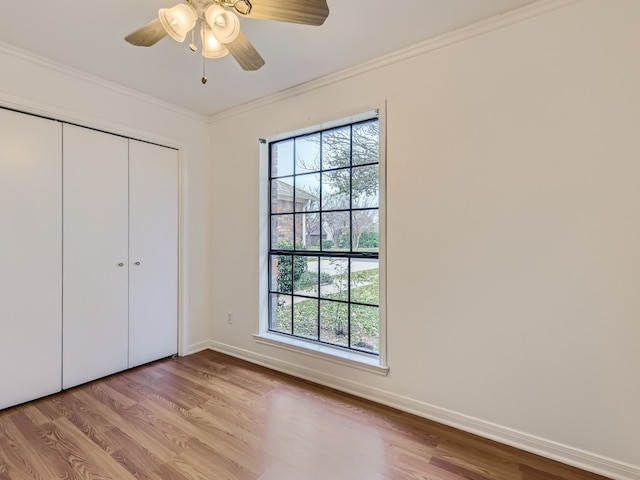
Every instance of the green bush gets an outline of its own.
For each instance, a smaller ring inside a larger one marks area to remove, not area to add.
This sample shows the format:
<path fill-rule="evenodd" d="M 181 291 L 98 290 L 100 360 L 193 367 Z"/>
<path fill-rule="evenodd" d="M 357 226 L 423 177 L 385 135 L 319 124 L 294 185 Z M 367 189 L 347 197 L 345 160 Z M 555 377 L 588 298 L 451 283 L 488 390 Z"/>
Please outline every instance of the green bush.
<path fill-rule="evenodd" d="M 318 277 L 317 272 L 306 271 L 301 274 L 299 279 L 295 283 L 295 289 L 306 290 L 316 286 L 318 281 Z"/>
<path fill-rule="evenodd" d="M 376 231 L 366 231 L 361 234 L 359 244 L 359 248 L 375 248 L 379 247 L 379 233 Z"/>
<path fill-rule="evenodd" d="M 304 257 L 289 255 L 278 255 L 278 273 L 277 275 L 278 291 L 286 293 L 292 292 L 294 282 L 297 284 L 301 277 L 307 270 L 307 259 Z M 279 249 L 293 249 L 293 245 L 289 242 L 281 241 L 277 243 Z M 292 269 L 292 261 L 293 263 L 293 272 Z"/>
<path fill-rule="evenodd" d="M 308 290 L 314 288 L 318 286 L 318 276 L 317 272 L 313 271 L 304 271 L 297 280 L 294 280 L 294 290 Z M 333 283 L 333 277 L 329 273 L 325 272 L 320 272 L 320 285 L 325 285 Z"/>
<path fill-rule="evenodd" d="M 333 283 L 333 276 L 330 274 L 326 272 L 320 272 L 320 283 L 321 285 L 325 285 Z"/>
<path fill-rule="evenodd" d="M 349 249 L 350 247 L 350 238 L 348 234 L 341 234 L 338 238 L 337 243 L 337 247 L 341 249 Z"/>

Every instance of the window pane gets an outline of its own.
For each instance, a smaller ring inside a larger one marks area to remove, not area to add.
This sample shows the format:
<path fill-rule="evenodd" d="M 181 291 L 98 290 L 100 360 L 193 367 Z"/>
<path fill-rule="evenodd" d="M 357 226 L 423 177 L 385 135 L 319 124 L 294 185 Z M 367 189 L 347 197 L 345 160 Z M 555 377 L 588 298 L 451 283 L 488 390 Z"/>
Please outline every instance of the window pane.
<path fill-rule="evenodd" d="M 348 301 L 348 259 L 342 258 L 328 257 L 330 258 L 320 258 L 320 281 L 321 285 L 320 289 L 321 297 L 336 300 Z"/>
<path fill-rule="evenodd" d="M 296 189 L 295 190 L 295 209 L 297 212 L 308 211 L 316 211 L 320 208 L 318 204 L 320 192 L 320 175 L 319 173 L 296 176 L 295 185 Z"/>
<path fill-rule="evenodd" d="M 350 213 L 348 212 L 328 212 L 323 214 L 322 219 L 322 251 L 350 251 Z"/>
<path fill-rule="evenodd" d="M 377 119 L 369 122 L 359 124 L 353 126 L 353 165 L 360 165 L 368 163 L 375 163 L 379 162 L 379 123 Z"/>
<path fill-rule="evenodd" d="M 292 256 L 288 255 L 271 255 L 271 291 L 284 293 L 288 294 L 292 293 L 293 282 L 292 277 Z"/>
<path fill-rule="evenodd" d="M 348 324 L 348 308 L 347 304 L 343 303 L 321 300 L 320 303 L 320 323 L 321 327 L 320 334 L 320 339 L 326 342 L 347 347 L 349 343 L 348 338 L 349 329 Z"/>
<path fill-rule="evenodd" d="M 350 284 L 350 301 L 375 305 L 379 304 L 379 259 L 351 259 Z"/>
<path fill-rule="evenodd" d="M 291 257 L 287 255 L 270 255 L 270 277 L 271 275 L 270 290 L 273 292 L 279 292 L 288 294 L 292 293 L 292 282 Z"/>
<path fill-rule="evenodd" d="M 293 242 L 294 238 L 293 235 L 294 215 L 275 215 L 271 217 L 271 249 L 293 249 Z"/>
<path fill-rule="evenodd" d="M 295 248 L 298 250 L 320 250 L 320 236 L 321 235 L 319 219 L 320 217 L 320 213 L 311 213 L 307 214 L 296 214 L 296 243 Z"/>
<path fill-rule="evenodd" d="M 318 300 L 302 298 L 294 296 L 293 317 L 293 334 L 309 338 L 318 339 Z"/>
<path fill-rule="evenodd" d="M 378 307 L 373 307 L 357 305 L 351 305 L 351 347 L 374 353 L 379 353 L 379 311 Z"/>
<path fill-rule="evenodd" d="M 284 178 L 273 180 L 271 182 L 271 213 L 286 213 L 293 212 L 293 177 L 284 177 Z"/>
<path fill-rule="evenodd" d="M 269 255 L 271 308 L 270 328 L 278 332 L 373 354 L 379 354 L 379 263 L 378 258 L 380 229 L 379 160 L 379 124 L 377 118 L 367 121 L 311 133 L 272 143 L 270 147 L 270 190 L 271 251 Z"/>
<path fill-rule="evenodd" d="M 369 208 L 378 207 L 379 201 L 379 186 L 378 165 L 369 165 L 371 166 L 357 167 L 352 169 L 352 202 L 353 208 Z"/>
<path fill-rule="evenodd" d="M 350 208 L 350 169 L 341 169 L 322 173 L 322 185 L 321 206 L 322 210 L 327 210 L 346 209 Z"/>
<path fill-rule="evenodd" d="M 292 139 L 271 144 L 271 177 L 279 177 L 292 175 L 294 174 L 293 163 L 293 148 L 294 144 Z"/>
<path fill-rule="evenodd" d="M 351 141 L 350 136 L 350 126 L 333 129 L 322 133 L 322 169 L 329 169 L 350 166 L 350 145 Z"/>
<path fill-rule="evenodd" d="M 271 308 L 270 329 L 274 331 L 291 334 L 292 328 L 292 297 L 288 295 L 271 294 Z"/>
<path fill-rule="evenodd" d="M 376 208 L 371 210 L 357 210 L 352 212 L 352 243 L 353 251 L 368 252 L 379 252 L 379 212 Z"/>
<path fill-rule="evenodd" d="M 294 293 L 298 295 L 312 296 L 317 297 L 319 289 L 317 268 L 318 264 L 318 257 L 296 256 L 294 258 Z"/>
<path fill-rule="evenodd" d="M 297 138 L 295 141 L 295 150 L 296 154 L 295 171 L 296 174 L 311 172 L 316 172 L 320 170 L 320 133 Z"/>

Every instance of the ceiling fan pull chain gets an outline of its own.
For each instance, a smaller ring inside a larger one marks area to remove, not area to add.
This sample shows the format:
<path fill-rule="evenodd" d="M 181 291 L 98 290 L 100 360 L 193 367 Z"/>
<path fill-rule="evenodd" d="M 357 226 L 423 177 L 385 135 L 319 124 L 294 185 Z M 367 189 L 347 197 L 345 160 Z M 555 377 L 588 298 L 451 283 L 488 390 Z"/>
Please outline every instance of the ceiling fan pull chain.
<path fill-rule="evenodd" d="M 195 43 L 194 33 L 195 29 L 194 27 L 191 31 L 191 43 L 189 44 L 189 48 L 192 52 L 196 52 L 197 51 L 197 47 Z"/>
<path fill-rule="evenodd" d="M 203 63 L 203 75 L 201 81 L 203 85 L 206 84 L 208 79 L 207 79 L 205 71 L 205 58 L 204 55 L 202 59 Z"/>

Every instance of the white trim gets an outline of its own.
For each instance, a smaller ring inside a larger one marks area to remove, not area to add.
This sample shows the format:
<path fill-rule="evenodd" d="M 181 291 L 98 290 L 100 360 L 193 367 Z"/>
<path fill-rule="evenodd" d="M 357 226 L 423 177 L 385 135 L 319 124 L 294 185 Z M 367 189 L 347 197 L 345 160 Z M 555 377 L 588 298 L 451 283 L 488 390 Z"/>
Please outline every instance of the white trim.
<path fill-rule="evenodd" d="M 287 374 L 372 401 L 474 434 L 578 468 L 605 476 L 614 480 L 640 480 L 640 467 L 631 465 L 509 428 L 390 392 L 329 374 L 319 370 L 284 361 L 274 357 L 260 354 L 215 341 L 210 341 L 210 349 L 222 353 Z"/>
<path fill-rule="evenodd" d="M 188 255 L 186 223 L 188 216 L 188 205 L 186 200 L 187 170 L 186 160 L 188 147 L 183 141 L 146 132 L 138 129 L 127 127 L 111 122 L 84 115 L 64 109 L 5 94 L 0 92 L 0 108 L 12 109 L 22 113 L 36 115 L 71 124 L 94 129 L 136 140 L 151 142 L 163 146 L 176 149 L 178 153 L 178 242 L 178 306 L 177 317 L 178 339 L 177 351 L 180 356 L 192 353 L 188 344 L 188 306 L 185 300 L 188 289 L 187 277 Z"/>
<path fill-rule="evenodd" d="M 49 118 L 55 120 L 94 129 L 129 138 L 149 142 L 183 151 L 187 148 L 183 141 L 175 138 L 153 134 L 143 130 L 114 122 L 84 114 L 58 106 L 55 106 L 0 92 L 0 107 L 17 110 L 17 111 Z"/>
<path fill-rule="evenodd" d="M 189 289 L 188 282 L 188 249 L 186 219 L 188 218 L 187 187 L 186 146 L 183 145 L 178 151 L 178 265 L 177 291 L 178 295 L 178 355 L 182 356 L 187 354 L 189 348 L 188 344 L 189 332 L 189 323 L 188 302 L 185 301 L 186 297 L 186 293 Z"/>
<path fill-rule="evenodd" d="M 214 351 L 213 344 L 214 342 L 210 340 L 207 340 L 199 342 L 187 346 L 186 351 L 184 355 L 190 355 L 209 349 Z"/>
<path fill-rule="evenodd" d="M 386 100 L 380 100 L 362 107 L 349 109 L 340 114 L 300 126 L 285 132 L 272 132 L 260 141 L 259 150 L 259 247 L 258 251 L 259 297 L 258 334 L 254 336 L 256 341 L 306 354 L 327 360 L 334 358 L 336 362 L 346 366 L 350 366 L 383 375 L 387 375 L 389 368 L 387 364 L 386 290 L 386 126 L 387 104 Z M 268 262 L 269 242 L 267 233 L 269 226 L 269 207 L 270 203 L 268 183 L 269 155 L 268 144 L 272 142 L 370 119 L 378 119 L 379 125 L 379 260 L 379 356 L 373 357 L 349 351 L 345 354 L 343 349 L 328 347 L 311 341 L 297 340 L 291 337 L 286 341 L 283 335 L 274 335 L 269 332 L 269 298 L 268 283 L 269 267 Z"/>
<path fill-rule="evenodd" d="M 379 357 L 380 365 L 386 366 L 388 361 L 387 350 L 387 235 L 387 147 L 387 103 L 385 99 L 378 107 L 379 137 L 379 206 L 379 315 Z"/>
<path fill-rule="evenodd" d="M 298 85 L 227 110 L 209 116 L 210 123 L 220 121 L 324 87 L 375 70 L 467 40 L 532 18 L 579 2 L 584 0 L 540 0 L 540 1 L 506 12 L 415 44 L 360 64 Z"/>
<path fill-rule="evenodd" d="M 253 336 L 256 342 L 320 359 L 329 361 L 344 366 L 359 369 L 367 372 L 385 376 L 388 374 L 389 367 L 385 365 L 381 365 L 379 357 L 333 347 L 301 340 L 288 336 L 266 332 L 261 334 L 257 334 Z"/>
<path fill-rule="evenodd" d="M 539 1 L 489 18 L 415 44 L 344 70 L 318 78 L 235 107 L 207 116 L 183 108 L 179 106 L 105 80 L 71 67 L 21 49 L 15 46 L 0 42 L 0 53 L 2 53 L 57 72 L 73 78 L 79 79 L 164 109 L 202 121 L 210 124 L 329 85 L 374 70 L 466 40 L 567 6 L 584 0 L 539 0 Z"/>
<path fill-rule="evenodd" d="M 209 117 L 147 95 L 135 90 L 127 88 L 113 82 L 108 81 L 96 76 L 86 73 L 74 68 L 51 60 L 21 49 L 15 46 L 0 42 L 0 53 L 40 66 L 75 79 L 78 79 L 89 83 L 158 107 L 176 113 L 207 123 L 209 119 Z"/>
<path fill-rule="evenodd" d="M 376 106 L 372 108 L 370 104 L 361 108 L 353 108 L 346 111 L 318 121 L 311 121 L 310 123 L 292 130 L 274 133 L 264 139 L 267 143 L 274 142 L 284 139 L 294 137 L 305 135 L 309 133 L 314 133 L 321 130 L 326 130 L 354 123 L 370 120 L 386 114 L 386 100 L 375 102 Z"/>

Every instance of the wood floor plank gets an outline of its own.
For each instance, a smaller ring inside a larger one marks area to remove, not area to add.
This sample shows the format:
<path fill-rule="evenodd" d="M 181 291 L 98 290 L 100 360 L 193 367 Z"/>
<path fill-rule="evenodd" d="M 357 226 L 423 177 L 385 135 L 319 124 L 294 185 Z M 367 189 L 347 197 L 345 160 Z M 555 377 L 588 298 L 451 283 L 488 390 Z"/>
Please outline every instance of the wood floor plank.
<path fill-rule="evenodd" d="M 90 394 L 90 390 L 82 390 L 74 393 L 82 400 L 86 402 L 92 403 L 93 408 L 103 416 L 115 427 L 117 427 L 129 435 L 159 458 L 167 461 L 173 458 L 176 454 L 172 445 L 167 445 L 155 435 L 155 432 L 145 429 L 137 428 L 136 424 L 129 421 L 126 417 L 116 410 L 112 410 L 107 404 L 102 403 L 101 398 Z"/>
<path fill-rule="evenodd" d="M 348 395 L 218 353 L 205 351 L 190 356 L 162 360 L 30 403 L 0 411 L 0 480 L 327 480 L 604 480 L 598 476 L 406 413 Z"/>
<path fill-rule="evenodd" d="M 19 447 L 15 442 L 5 437 L 0 437 L 0 463 L 3 467 L 3 471 L 11 478 L 23 478 L 41 480 L 45 480 L 48 475 L 44 472 L 45 468 L 40 465 L 41 460 L 38 455 L 31 452 L 24 452 L 24 448 Z"/>
<path fill-rule="evenodd" d="M 43 430 L 48 424 L 35 426 L 23 412 L 16 410 L 0 418 L 0 426 L 9 442 L 2 444 L 8 448 L 3 448 L 2 452 L 6 459 L 9 466 L 26 475 L 32 475 L 35 479 L 61 478 L 68 473 L 67 465 L 51 449 L 45 440 L 45 434 Z M 72 471 L 69 478 L 76 478 Z"/>
<path fill-rule="evenodd" d="M 28 417 L 30 421 L 36 425 L 40 425 L 51 422 L 54 419 L 47 415 L 46 415 L 40 410 L 32 403 L 28 403 L 17 407 L 16 411 L 21 411 Z"/>
<path fill-rule="evenodd" d="M 157 378 L 146 373 L 145 369 L 138 369 L 124 374 L 125 378 L 129 379 L 145 387 L 145 391 L 150 391 L 154 392 L 157 398 L 165 398 L 177 405 L 187 410 L 196 406 L 205 401 L 206 397 L 194 395 L 185 389 L 181 389 L 179 383 L 171 378 Z"/>
<path fill-rule="evenodd" d="M 439 441 L 432 459 L 431 463 L 447 470 L 466 472 L 472 472 L 477 478 L 476 480 L 485 480 L 490 476 L 496 480 L 511 480 L 521 476 L 519 465 L 509 461 L 500 456 L 466 443 L 444 438 Z"/>
<path fill-rule="evenodd" d="M 105 454 L 98 445 L 88 441 L 82 432 L 77 429 L 75 425 L 66 418 L 57 419 L 53 424 L 45 424 L 50 427 L 45 433 L 45 440 L 51 448 L 57 452 L 60 457 L 64 459 L 76 476 L 84 480 L 135 480 L 135 477 L 128 472 L 110 456 Z"/>
<path fill-rule="evenodd" d="M 111 457 L 115 460 L 138 480 L 157 480 L 162 478 L 155 472 L 163 466 L 164 462 L 157 458 L 154 454 L 116 427 L 107 432 L 107 436 L 121 447 L 111 453 Z"/>
<path fill-rule="evenodd" d="M 35 477 L 25 475 L 19 471 L 13 469 L 6 464 L 0 461 L 0 480 L 31 480 Z M 0 442 L 0 448 L 2 448 L 2 444 Z"/>
<path fill-rule="evenodd" d="M 105 452 L 109 454 L 118 449 L 118 445 L 108 439 L 105 433 L 112 428 L 108 421 L 94 410 L 81 401 L 77 396 L 70 394 L 61 394 L 50 401 L 65 418 L 66 418 L 82 433 L 91 441 L 100 447 Z"/>
<path fill-rule="evenodd" d="M 116 375 L 105 379 L 105 383 L 118 392 L 137 402 L 143 401 L 147 398 L 153 398 L 157 396 L 156 392 L 128 379 L 121 375 Z"/>
<path fill-rule="evenodd" d="M 201 432 L 206 432 L 213 441 L 210 440 L 206 443 L 216 450 L 222 456 L 244 466 L 251 471 L 263 472 L 271 465 L 275 463 L 275 459 L 264 450 L 264 438 L 254 435 L 249 436 L 244 432 L 236 430 L 227 422 L 201 408 L 190 411 L 189 422 Z"/>
<path fill-rule="evenodd" d="M 176 468 L 174 461 L 173 460 L 164 464 L 154 472 L 161 479 L 165 480 L 169 479 L 172 480 L 194 480 L 194 478 L 186 475 Z"/>
<path fill-rule="evenodd" d="M 431 480 L 460 480 L 466 478 L 450 471 L 441 469 L 437 466 L 430 463 L 431 457 L 424 458 L 407 455 L 400 455 L 394 463 L 389 466 L 389 479 L 394 480 L 408 479 Z"/>
<path fill-rule="evenodd" d="M 48 420 L 38 422 L 38 424 L 47 423 L 53 421 L 62 416 L 51 400 L 58 397 L 54 395 L 55 396 L 47 397 L 37 400 L 31 403 L 27 404 L 32 406 L 39 411 L 43 418 Z"/>
<path fill-rule="evenodd" d="M 222 480 L 228 479 L 239 480 L 257 480 L 263 471 L 263 467 L 255 468 L 253 463 L 239 462 L 226 456 L 214 448 L 194 438 L 189 443 L 189 448 L 181 456 L 188 464 L 206 473 L 205 479 L 211 476 L 219 477 Z"/>

